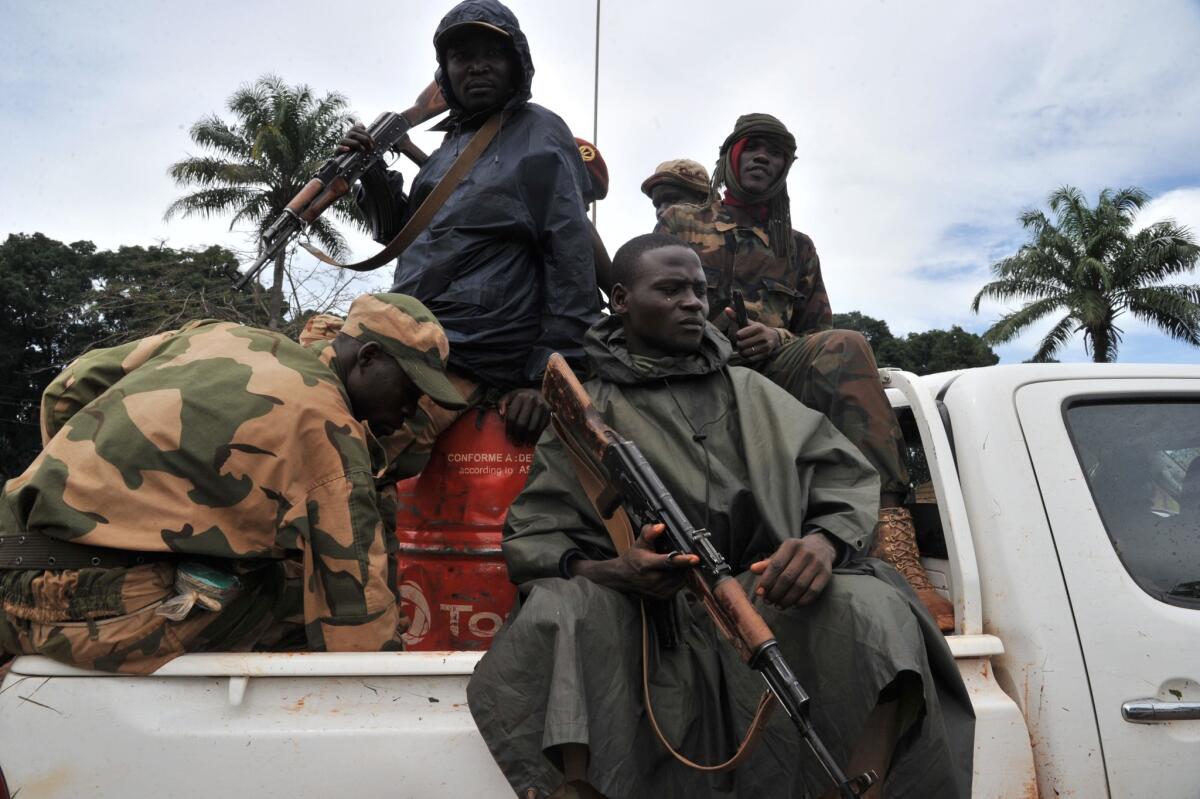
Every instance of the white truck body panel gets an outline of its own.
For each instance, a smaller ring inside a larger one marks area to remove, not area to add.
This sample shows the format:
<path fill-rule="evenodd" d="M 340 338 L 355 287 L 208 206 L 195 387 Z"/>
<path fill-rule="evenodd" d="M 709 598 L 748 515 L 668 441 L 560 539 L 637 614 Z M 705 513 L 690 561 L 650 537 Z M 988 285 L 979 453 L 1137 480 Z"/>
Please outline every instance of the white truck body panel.
<path fill-rule="evenodd" d="M 1141 589 L 1121 562 L 1105 528 L 1065 424 L 1062 409 L 1075 399 L 1089 397 L 1153 399 L 1179 397 L 1199 389 L 1193 380 L 1139 379 L 1130 381 L 1084 380 L 1026 385 L 1016 393 L 1017 406 L 1059 556 L 1086 664 L 1110 789 L 1113 796 L 1195 796 L 1200 794 L 1200 762 L 1196 757 L 1200 740 L 1200 720 L 1189 720 L 1152 724 L 1133 724 L 1122 717 L 1122 704 L 1132 700 L 1149 699 L 1170 705 L 1200 701 L 1200 611 L 1176 606 L 1158 600 Z M 1200 564 L 1194 564 L 1193 574 L 1200 580 Z"/>
<path fill-rule="evenodd" d="M 67 667 L 43 658 L 21 657 L 5 682 L 0 700 L 0 751 L 9 788 L 22 799 L 173 797 L 184 799 L 226 797 L 504 797 L 512 792 L 479 735 L 466 704 L 465 685 L 480 653 L 264 654 L 198 654 L 179 657 L 149 677 L 102 675 Z"/>

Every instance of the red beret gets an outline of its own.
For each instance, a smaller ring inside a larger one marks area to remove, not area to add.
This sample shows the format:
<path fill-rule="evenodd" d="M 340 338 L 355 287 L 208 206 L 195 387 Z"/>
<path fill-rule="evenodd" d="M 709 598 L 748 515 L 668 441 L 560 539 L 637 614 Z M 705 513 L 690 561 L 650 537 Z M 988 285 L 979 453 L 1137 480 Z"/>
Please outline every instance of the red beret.
<path fill-rule="evenodd" d="M 588 202 L 605 199 L 608 191 L 609 177 L 605 161 L 596 146 L 583 139 L 576 137 L 575 141 L 590 178 L 590 193 L 585 191 L 585 198 Z"/>

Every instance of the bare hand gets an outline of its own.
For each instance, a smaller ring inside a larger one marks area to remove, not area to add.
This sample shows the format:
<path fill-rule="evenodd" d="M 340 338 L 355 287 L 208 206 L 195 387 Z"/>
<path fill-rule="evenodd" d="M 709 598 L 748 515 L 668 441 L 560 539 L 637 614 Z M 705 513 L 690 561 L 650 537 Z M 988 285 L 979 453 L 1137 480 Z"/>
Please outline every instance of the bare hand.
<path fill-rule="evenodd" d="M 737 331 L 733 342 L 738 353 L 743 359 L 752 362 L 760 362 L 781 346 L 782 336 L 778 330 L 756 321 L 752 321 Z M 725 314 L 732 319 L 736 319 L 736 314 L 732 308 L 725 308 Z"/>
<path fill-rule="evenodd" d="M 371 152 L 375 146 L 375 142 L 361 123 L 355 123 L 346 133 L 339 142 L 335 153 L 343 153 L 353 151 Z"/>
<path fill-rule="evenodd" d="M 673 553 L 661 554 L 655 551 L 655 540 L 665 532 L 665 526 L 661 524 L 645 525 L 631 548 L 617 558 L 604 561 L 575 560 L 571 563 L 575 574 L 607 587 L 626 593 L 657 599 L 669 598 L 684 586 L 688 570 L 699 563 L 698 556 Z"/>
<path fill-rule="evenodd" d="M 539 391 L 532 388 L 523 388 L 510 391 L 499 400 L 499 414 L 506 422 L 506 433 L 511 440 L 518 444 L 535 444 L 550 420 L 550 409 Z"/>
<path fill-rule="evenodd" d="M 837 553 L 836 548 L 825 533 L 812 533 L 802 538 L 786 540 L 769 559 L 758 561 L 750 566 L 750 571 L 761 576 L 755 583 L 754 595 L 763 597 L 765 601 L 780 608 L 808 605 L 817 599 L 832 578 L 832 566 Z"/>

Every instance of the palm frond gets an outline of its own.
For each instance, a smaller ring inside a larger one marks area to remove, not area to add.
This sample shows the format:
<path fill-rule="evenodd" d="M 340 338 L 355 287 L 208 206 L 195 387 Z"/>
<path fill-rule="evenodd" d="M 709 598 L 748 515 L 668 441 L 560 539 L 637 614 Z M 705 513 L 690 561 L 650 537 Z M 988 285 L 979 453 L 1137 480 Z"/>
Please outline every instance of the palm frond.
<path fill-rule="evenodd" d="M 1200 285 L 1172 285 L 1140 288 L 1127 293 L 1128 310 L 1136 317 L 1158 328 L 1174 339 L 1196 346 L 1200 346 Z"/>
<path fill-rule="evenodd" d="M 177 215 L 184 217 L 199 216 L 206 218 L 235 211 L 256 193 L 252 188 L 225 187 L 200 190 L 184 196 L 174 201 L 165 212 L 164 219 L 168 220 Z"/>
<path fill-rule="evenodd" d="M 1055 324 L 1043 338 L 1037 350 L 1031 358 L 1031 362 L 1040 363 L 1049 361 L 1054 358 L 1070 339 L 1078 329 L 1078 320 L 1073 316 L 1068 314 Z"/>
<path fill-rule="evenodd" d="M 1016 337 L 1027 328 L 1045 316 L 1062 307 L 1063 303 L 1057 298 L 1050 298 L 1032 302 L 1017 310 L 1009 313 L 1002 317 L 981 336 L 987 344 L 1001 344 L 1009 341 Z"/>

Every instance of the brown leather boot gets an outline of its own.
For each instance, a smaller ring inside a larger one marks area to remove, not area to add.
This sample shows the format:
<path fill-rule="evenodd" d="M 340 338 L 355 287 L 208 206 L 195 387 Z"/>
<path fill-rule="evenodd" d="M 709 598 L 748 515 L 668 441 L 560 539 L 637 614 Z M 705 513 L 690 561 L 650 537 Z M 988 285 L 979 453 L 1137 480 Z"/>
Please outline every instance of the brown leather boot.
<path fill-rule="evenodd" d="M 943 633 L 953 632 L 955 619 L 953 604 L 934 589 L 920 560 L 915 537 L 915 529 L 910 511 L 902 507 L 880 508 L 874 547 L 871 554 L 891 565 L 904 576 L 918 597 L 928 610 Z"/>

